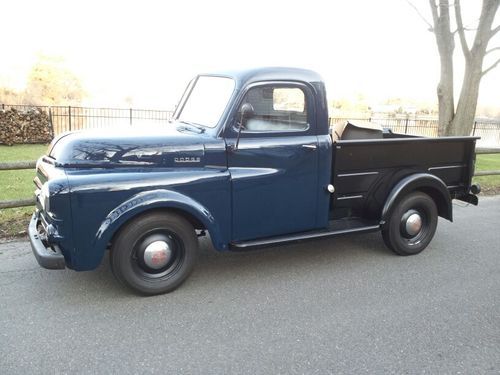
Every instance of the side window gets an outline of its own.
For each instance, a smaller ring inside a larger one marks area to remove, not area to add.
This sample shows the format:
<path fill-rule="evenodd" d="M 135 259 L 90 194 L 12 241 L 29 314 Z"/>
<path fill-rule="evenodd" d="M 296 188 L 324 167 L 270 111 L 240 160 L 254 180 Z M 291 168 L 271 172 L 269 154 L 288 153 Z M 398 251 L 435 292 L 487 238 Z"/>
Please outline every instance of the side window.
<path fill-rule="evenodd" d="M 306 96 L 303 90 L 297 87 L 292 87 L 274 86 L 271 85 L 267 86 L 259 86 L 250 89 L 245 96 L 242 105 L 248 103 L 252 105 L 254 112 L 252 116 L 245 121 L 243 131 L 250 132 L 275 132 L 302 131 L 308 129 Z"/>

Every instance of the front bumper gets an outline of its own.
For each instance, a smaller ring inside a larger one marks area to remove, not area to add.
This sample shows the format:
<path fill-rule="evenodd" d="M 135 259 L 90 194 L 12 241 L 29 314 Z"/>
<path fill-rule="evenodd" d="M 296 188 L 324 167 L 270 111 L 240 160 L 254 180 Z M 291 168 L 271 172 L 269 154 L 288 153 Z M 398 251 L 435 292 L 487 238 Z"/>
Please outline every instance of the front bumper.
<path fill-rule="evenodd" d="M 45 234 L 43 234 L 38 231 L 38 227 L 40 223 L 39 212 L 35 212 L 32 217 L 29 225 L 28 232 L 33 253 L 40 266 L 49 269 L 64 269 L 66 266 L 64 257 L 60 249 L 57 245 L 48 245 Z"/>

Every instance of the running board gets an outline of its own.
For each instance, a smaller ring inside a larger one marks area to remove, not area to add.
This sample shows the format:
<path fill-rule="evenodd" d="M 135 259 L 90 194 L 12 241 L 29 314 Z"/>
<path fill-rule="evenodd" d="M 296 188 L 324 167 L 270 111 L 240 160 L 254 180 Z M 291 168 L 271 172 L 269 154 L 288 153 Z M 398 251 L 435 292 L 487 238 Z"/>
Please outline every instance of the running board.
<path fill-rule="evenodd" d="M 242 250 L 254 248 L 271 246 L 275 245 L 308 240 L 315 239 L 332 237 L 345 234 L 356 233 L 363 233 L 372 232 L 380 230 L 380 224 L 369 225 L 354 227 L 350 227 L 339 229 L 335 229 L 316 231 L 311 231 L 281 236 L 271 237 L 263 239 L 244 241 L 231 243 L 230 246 L 233 249 Z"/>

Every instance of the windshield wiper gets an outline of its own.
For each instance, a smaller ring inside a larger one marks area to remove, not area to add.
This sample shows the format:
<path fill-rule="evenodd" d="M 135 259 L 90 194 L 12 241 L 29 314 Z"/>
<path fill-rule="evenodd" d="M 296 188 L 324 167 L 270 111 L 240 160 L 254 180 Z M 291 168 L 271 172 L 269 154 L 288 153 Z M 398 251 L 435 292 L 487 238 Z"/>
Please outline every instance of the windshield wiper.
<path fill-rule="evenodd" d="M 196 124 L 191 122 L 183 121 L 185 120 L 181 120 L 178 122 L 191 126 L 189 127 L 183 127 L 183 129 L 189 130 L 193 130 L 192 127 L 197 128 L 195 129 L 199 130 L 199 134 L 201 134 L 205 132 L 206 128 L 201 125 Z"/>

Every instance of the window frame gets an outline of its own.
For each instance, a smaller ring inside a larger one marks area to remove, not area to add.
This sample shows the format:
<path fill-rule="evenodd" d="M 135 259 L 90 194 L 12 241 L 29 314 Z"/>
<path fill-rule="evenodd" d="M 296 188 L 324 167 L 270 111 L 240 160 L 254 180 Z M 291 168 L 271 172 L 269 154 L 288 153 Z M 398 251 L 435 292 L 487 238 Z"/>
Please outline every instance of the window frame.
<path fill-rule="evenodd" d="M 229 131 L 231 136 L 237 136 L 238 132 L 237 122 L 239 122 L 238 113 L 239 109 L 243 103 L 246 96 L 249 91 L 257 87 L 262 87 L 271 86 L 274 88 L 300 88 L 304 94 L 304 100 L 306 115 L 306 123 L 307 127 L 305 129 L 287 130 L 250 131 L 245 129 L 241 129 L 240 137 L 245 138 L 253 138 L 275 136 L 292 136 L 315 135 L 316 130 L 315 126 L 316 114 L 315 108 L 314 93 L 313 89 L 303 82 L 291 81 L 263 81 L 250 84 L 242 90 L 238 99 L 237 104 L 234 108 L 234 112 L 230 119 L 225 131 Z"/>
<path fill-rule="evenodd" d="M 196 124 L 208 130 L 209 129 L 211 130 L 219 128 L 222 121 L 231 105 L 234 96 L 237 89 L 237 82 L 234 77 L 222 75 L 210 74 L 199 74 L 190 81 L 186 87 L 177 107 L 175 108 L 172 119 L 175 121 L 179 121 L 179 118 L 183 111 L 187 102 L 191 95 L 199 80 L 204 77 L 230 79 L 233 83 L 233 89 L 223 110 L 216 123 L 212 126 L 204 124 Z"/>

